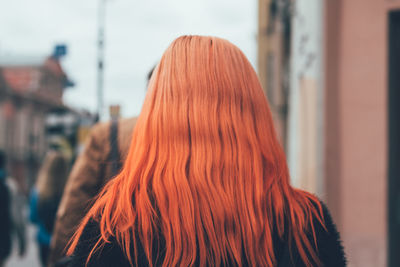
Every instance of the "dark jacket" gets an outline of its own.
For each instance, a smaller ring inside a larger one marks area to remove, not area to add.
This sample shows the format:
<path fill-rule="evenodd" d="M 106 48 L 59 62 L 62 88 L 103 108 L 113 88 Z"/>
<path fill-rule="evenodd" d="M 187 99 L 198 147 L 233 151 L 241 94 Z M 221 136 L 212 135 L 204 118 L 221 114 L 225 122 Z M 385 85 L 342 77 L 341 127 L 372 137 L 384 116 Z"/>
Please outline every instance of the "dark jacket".
<path fill-rule="evenodd" d="M 5 177 L 0 177 L 0 263 L 10 255 L 11 249 L 11 228 L 10 203 L 10 193 L 8 188 L 5 182 Z"/>
<path fill-rule="evenodd" d="M 323 208 L 326 230 L 322 226 L 319 222 L 314 222 L 317 239 L 318 255 L 324 267 L 339 267 L 346 266 L 346 261 L 344 252 L 339 235 L 333 222 L 328 210 L 324 204 L 322 204 Z M 90 260 L 88 266 L 118 266 L 122 267 L 130 265 L 125 255 L 115 239 L 111 239 L 111 242 L 106 244 L 104 248 L 95 253 Z M 97 241 L 100 234 L 98 223 L 92 221 L 86 227 L 81 237 L 74 254 L 70 266 L 84 266 L 87 258 L 94 245 Z M 305 267 L 295 247 L 289 248 L 288 242 L 274 237 L 274 242 L 275 255 L 278 262 L 277 267 Z M 149 266 L 143 250 L 139 243 L 138 252 L 138 262 L 135 263 L 135 266 Z M 160 266 L 162 262 L 158 261 L 153 265 Z M 246 262 L 242 266 L 249 266 Z"/>

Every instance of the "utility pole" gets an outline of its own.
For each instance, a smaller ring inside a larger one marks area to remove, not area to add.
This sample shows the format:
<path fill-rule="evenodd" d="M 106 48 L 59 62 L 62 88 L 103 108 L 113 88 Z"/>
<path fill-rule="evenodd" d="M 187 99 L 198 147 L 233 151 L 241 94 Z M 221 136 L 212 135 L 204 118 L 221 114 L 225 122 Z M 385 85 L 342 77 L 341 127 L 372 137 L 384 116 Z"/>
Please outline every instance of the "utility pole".
<path fill-rule="evenodd" d="M 97 113 L 100 121 L 103 114 L 104 104 L 104 49 L 105 29 L 104 31 L 105 21 L 105 8 L 106 0 L 99 0 L 98 7 L 98 48 L 97 71 Z"/>

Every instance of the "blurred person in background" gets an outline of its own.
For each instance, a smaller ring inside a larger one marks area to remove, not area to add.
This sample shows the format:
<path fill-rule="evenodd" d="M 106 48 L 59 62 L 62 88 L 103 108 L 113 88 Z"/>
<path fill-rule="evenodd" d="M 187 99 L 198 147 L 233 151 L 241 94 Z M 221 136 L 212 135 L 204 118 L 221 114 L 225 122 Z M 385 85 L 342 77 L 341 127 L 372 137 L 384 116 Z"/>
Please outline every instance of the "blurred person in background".
<path fill-rule="evenodd" d="M 142 110 L 133 133 L 128 155 L 120 173 L 106 185 L 78 228 L 68 251 L 72 258 L 71 266 L 166 266 L 314 266 L 338 267 L 345 266 L 345 257 L 336 228 L 326 207 L 313 194 L 291 187 L 285 155 L 277 137 L 268 103 L 255 72 L 242 52 L 228 41 L 216 37 L 184 36 L 174 41 L 166 51 L 154 72 Z"/>
<path fill-rule="evenodd" d="M 43 266 L 46 266 L 48 257 L 50 242 L 57 210 L 61 199 L 67 177 L 68 177 L 68 163 L 61 152 L 52 149 L 48 151 L 39 172 L 36 184 L 31 194 L 30 207 L 30 218 L 32 222 L 36 224 L 38 228 L 37 241 L 39 245 L 40 255 L 40 259 Z"/>
<path fill-rule="evenodd" d="M 3 151 L 0 151 L 0 219 L 0 267 L 4 266 L 4 263 L 11 251 L 11 217 L 10 204 L 11 200 L 10 199 L 10 193 L 6 184 L 6 172 L 5 167 L 6 165 L 5 160 L 5 155 Z"/>
<path fill-rule="evenodd" d="M 67 182 L 64 194 L 61 201 L 58 211 L 52 240 L 49 261 L 49 266 L 54 266 L 58 262 L 60 263 L 56 266 L 64 266 L 68 260 L 65 256 L 67 245 L 75 232 L 80 222 L 93 203 L 93 199 L 110 179 L 117 174 L 122 163 L 126 158 L 131 139 L 131 135 L 136 123 L 137 117 L 124 119 L 114 119 L 110 121 L 96 124 L 92 129 L 84 149 L 75 162 Z M 147 80 L 149 81 L 152 75 L 153 69 L 148 73 Z"/>
<path fill-rule="evenodd" d="M 12 177 L 7 177 L 6 164 L 6 156 L 4 152 L 0 150 L 0 266 L 2 266 L 12 250 L 12 241 L 14 236 L 17 240 L 18 248 L 18 254 L 21 258 L 25 254 L 26 248 L 26 218 L 23 213 L 25 209 L 25 198 L 18 185 Z"/>

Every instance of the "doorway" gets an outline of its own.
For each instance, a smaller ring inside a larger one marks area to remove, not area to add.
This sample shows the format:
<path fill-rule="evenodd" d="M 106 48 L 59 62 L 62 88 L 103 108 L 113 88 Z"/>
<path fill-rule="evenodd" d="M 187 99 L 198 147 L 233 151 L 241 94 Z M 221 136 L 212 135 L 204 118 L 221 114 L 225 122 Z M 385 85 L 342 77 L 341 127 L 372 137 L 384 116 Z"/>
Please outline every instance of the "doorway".
<path fill-rule="evenodd" d="M 389 19 L 388 23 L 389 27 L 389 50 L 388 59 L 389 63 L 388 104 L 389 141 L 388 146 L 389 155 L 388 178 L 388 191 L 389 195 L 388 202 L 388 229 L 389 253 L 388 257 L 389 267 L 395 267 L 400 266 L 400 179 L 400 10 L 389 12 Z"/>

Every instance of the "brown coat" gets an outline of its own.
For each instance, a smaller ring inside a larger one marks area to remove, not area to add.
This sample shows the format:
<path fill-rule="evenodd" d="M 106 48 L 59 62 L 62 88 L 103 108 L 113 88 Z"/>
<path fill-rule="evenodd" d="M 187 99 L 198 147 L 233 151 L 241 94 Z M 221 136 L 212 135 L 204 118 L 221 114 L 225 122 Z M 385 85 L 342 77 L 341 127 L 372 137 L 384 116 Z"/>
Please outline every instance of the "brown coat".
<path fill-rule="evenodd" d="M 111 164 L 108 159 L 110 148 L 109 136 L 110 132 L 110 122 L 96 124 L 93 128 L 88 139 L 86 146 L 83 152 L 77 159 L 69 176 L 61 202 L 58 209 L 53 236 L 52 234 L 51 249 L 49 259 L 49 265 L 51 266 L 65 255 L 65 248 L 81 220 L 92 205 L 91 200 L 98 194 L 100 190 L 107 182 L 112 177 Z M 130 144 L 132 131 L 136 123 L 136 118 L 120 120 L 118 126 L 118 143 L 121 159 L 125 160 Z"/>

